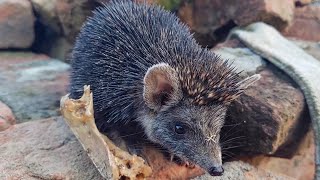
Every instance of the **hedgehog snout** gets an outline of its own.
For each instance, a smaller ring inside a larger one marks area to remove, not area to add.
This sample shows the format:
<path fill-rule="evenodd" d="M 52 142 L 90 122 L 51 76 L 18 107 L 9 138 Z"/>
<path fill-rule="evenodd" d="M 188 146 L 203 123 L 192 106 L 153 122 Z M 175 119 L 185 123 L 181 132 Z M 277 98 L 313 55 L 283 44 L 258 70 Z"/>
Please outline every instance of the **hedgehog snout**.
<path fill-rule="evenodd" d="M 208 173 L 212 176 L 222 176 L 224 171 L 223 167 L 221 166 L 214 166 L 210 168 L 209 167 Z"/>

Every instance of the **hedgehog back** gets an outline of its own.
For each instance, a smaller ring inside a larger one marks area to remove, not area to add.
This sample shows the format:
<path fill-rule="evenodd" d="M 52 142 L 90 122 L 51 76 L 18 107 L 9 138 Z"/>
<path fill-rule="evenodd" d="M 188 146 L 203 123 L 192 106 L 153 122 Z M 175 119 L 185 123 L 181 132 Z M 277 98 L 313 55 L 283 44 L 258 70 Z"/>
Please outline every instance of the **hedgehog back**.
<path fill-rule="evenodd" d="M 136 4 L 129 1 L 114 1 L 94 11 L 93 17 L 89 18 L 83 27 L 76 41 L 72 54 L 72 59 L 71 63 L 72 69 L 70 91 L 72 98 L 79 98 L 83 91 L 83 85 L 90 85 L 93 91 L 94 107 L 96 120 L 103 121 L 97 123 L 114 123 L 119 122 L 124 123 L 136 118 L 136 108 L 143 106 L 142 91 L 143 93 L 143 77 L 149 67 L 160 62 L 165 62 L 171 64 L 177 64 L 179 60 L 196 58 L 195 56 L 200 53 L 201 49 L 192 37 L 187 27 L 179 21 L 177 17 L 159 7 L 142 4 Z"/>

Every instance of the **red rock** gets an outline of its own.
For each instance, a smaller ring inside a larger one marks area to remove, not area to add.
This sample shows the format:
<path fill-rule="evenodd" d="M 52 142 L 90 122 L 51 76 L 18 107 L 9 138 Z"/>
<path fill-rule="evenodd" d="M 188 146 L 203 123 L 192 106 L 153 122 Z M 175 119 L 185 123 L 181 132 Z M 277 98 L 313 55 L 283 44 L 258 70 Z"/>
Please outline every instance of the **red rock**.
<path fill-rule="evenodd" d="M 11 126 L 15 124 L 15 118 L 11 110 L 7 105 L 0 101 L 0 131 L 2 131 L 9 128 Z"/>
<path fill-rule="evenodd" d="M 292 23 L 284 33 L 286 36 L 290 36 L 295 37 L 306 40 L 315 41 L 320 41 L 320 32 L 319 34 L 320 26 L 319 20 L 320 18 L 320 5 L 318 4 L 311 4 L 299 8 L 295 8 L 294 14 L 294 18 Z"/>
<path fill-rule="evenodd" d="M 239 25 L 248 25 L 251 23 L 258 21 L 262 21 L 267 23 L 275 27 L 280 30 L 284 29 L 285 27 L 289 25 L 293 17 L 294 7 L 294 3 L 290 0 L 251 0 L 246 3 L 234 3 L 238 6 L 236 14 L 234 12 L 233 20 Z"/>
<path fill-rule="evenodd" d="M 291 0 L 250 0 L 245 3 L 239 3 L 239 1 L 233 0 L 224 1 L 220 0 L 214 0 L 210 1 L 204 0 L 198 0 L 191 3 L 185 3 L 185 5 L 178 10 L 179 17 L 191 27 L 191 30 L 195 32 L 195 36 L 202 45 L 207 45 L 210 47 L 222 38 L 227 35 L 230 29 L 237 25 L 243 26 L 258 21 L 262 21 L 272 25 L 281 30 L 288 26 L 293 18 L 294 2 Z"/>
<path fill-rule="evenodd" d="M 34 34 L 34 22 L 35 18 L 32 11 L 31 3 L 27 0 L 2 0 L 0 3 L 0 43 L 0 49 L 13 48 L 27 48 L 31 46 L 34 40 L 35 35 Z"/>

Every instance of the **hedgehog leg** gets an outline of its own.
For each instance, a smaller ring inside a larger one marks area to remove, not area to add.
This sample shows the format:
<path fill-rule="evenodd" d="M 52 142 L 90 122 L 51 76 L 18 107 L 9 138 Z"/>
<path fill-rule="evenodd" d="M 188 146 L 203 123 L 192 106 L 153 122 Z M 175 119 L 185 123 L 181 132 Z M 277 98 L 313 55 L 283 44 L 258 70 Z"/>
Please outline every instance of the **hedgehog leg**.
<path fill-rule="evenodd" d="M 173 155 L 175 154 L 170 154 L 170 161 L 172 161 L 181 166 L 184 166 L 191 169 L 195 168 L 195 164 L 191 162 L 186 161 L 182 159 L 177 156 Z"/>
<path fill-rule="evenodd" d="M 177 164 L 180 166 L 184 166 L 189 168 L 192 169 L 195 167 L 195 164 L 184 160 L 177 156 L 172 153 L 168 152 L 169 151 L 164 151 L 164 153 L 163 153 L 165 158 L 168 160 Z"/>

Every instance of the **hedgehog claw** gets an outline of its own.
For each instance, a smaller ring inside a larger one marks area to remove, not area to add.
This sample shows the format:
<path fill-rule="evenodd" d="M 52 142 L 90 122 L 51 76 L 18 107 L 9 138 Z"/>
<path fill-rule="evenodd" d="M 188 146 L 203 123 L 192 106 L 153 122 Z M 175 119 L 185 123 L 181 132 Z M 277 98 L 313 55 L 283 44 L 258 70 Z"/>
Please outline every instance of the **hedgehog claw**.
<path fill-rule="evenodd" d="M 174 155 L 171 155 L 170 160 L 175 162 L 176 163 L 180 166 L 184 166 L 191 169 L 195 168 L 195 164 L 191 162 L 184 160 Z"/>
<path fill-rule="evenodd" d="M 175 155 L 174 154 L 170 154 L 170 161 L 171 163 L 174 159 Z"/>
<path fill-rule="evenodd" d="M 191 169 L 195 168 L 195 164 L 191 162 L 186 161 L 185 164 L 186 167 Z"/>

